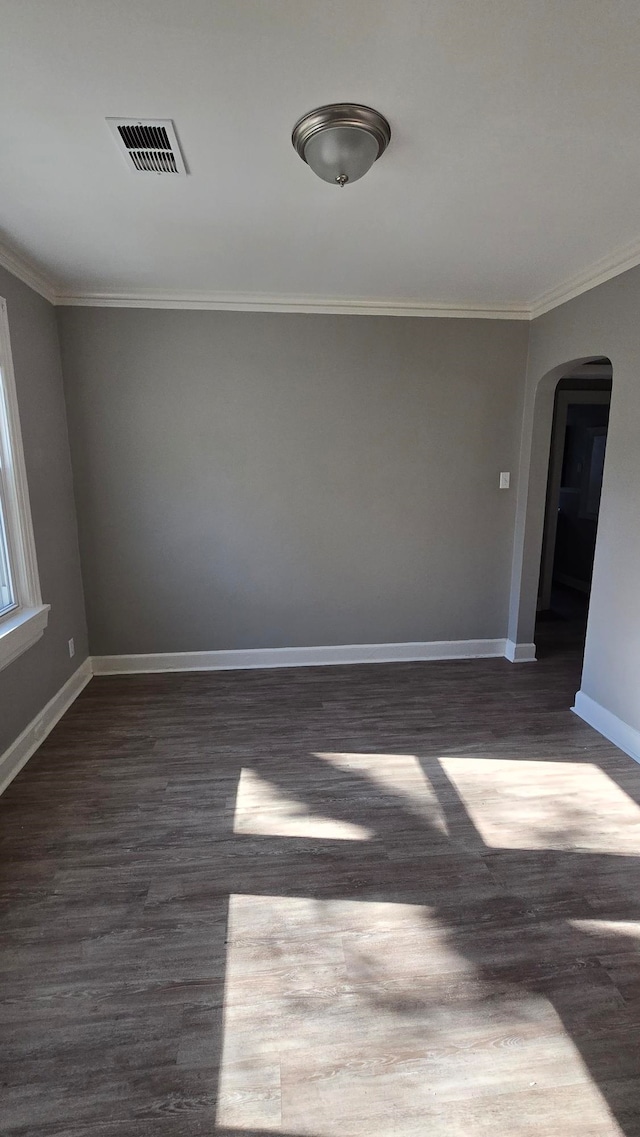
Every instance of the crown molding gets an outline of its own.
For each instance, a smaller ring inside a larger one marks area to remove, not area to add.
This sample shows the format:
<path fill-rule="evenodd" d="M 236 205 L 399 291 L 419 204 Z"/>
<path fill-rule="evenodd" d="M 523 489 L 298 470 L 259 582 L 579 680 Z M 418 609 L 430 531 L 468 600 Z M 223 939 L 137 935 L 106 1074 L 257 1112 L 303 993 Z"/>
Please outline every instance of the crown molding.
<path fill-rule="evenodd" d="M 55 284 L 27 259 L 4 244 L 0 242 L 0 265 L 52 304 L 57 303 Z"/>
<path fill-rule="evenodd" d="M 519 320 L 530 321 L 640 264 L 640 238 L 596 261 L 587 268 L 541 294 L 532 301 L 494 305 L 432 303 L 416 300 L 358 298 L 284 297 L 265 294 L 183 293 L 152 292 L 144 293 L 79 292 L 55 297 L 54 303 L 64 306 L 83 306 L 279 312 L 292 312 L 326 314 Z"/>
<path fill-rule="evenodd" d="M 534 319 L 555 308 L 640 264 L 640 238 L 624 246 L 620 247 L 610 254 L 594 263 L 586 269 L 540 295 L 529 304 L 530 319 Z"/>
<path fill-rule="evenodd" d="M 53 280 L 22 255 L 0 241 L 0 265 L 55 306 L 66 306 L 297 313 L 320 314 L 516 320 L 530 321 L 640 264 L 640 238 L 593 263 L 590 267 L 539 295 L 532 302 L 507 303 L 495 305 L 432 303 L 419 300 L 300 296 L 283 296 L 264 294 L 143 291 L 122 292 L 79 290 L 66 293 L 60 290 Z"/>
<path fill-rule="evenodd" d="M 56 295 L 55 304 L 63 306 L 207 310 L 389 316 L 526 320 L 530 318 L 528 308 L 523 304 L 494 306 L 466 305 L 455 306 L 444 303 L 427 303 L 422 301 L 363 298 L 295 297 L 257 294 L 134 292 L 129 293 L 89 292 Z"/>

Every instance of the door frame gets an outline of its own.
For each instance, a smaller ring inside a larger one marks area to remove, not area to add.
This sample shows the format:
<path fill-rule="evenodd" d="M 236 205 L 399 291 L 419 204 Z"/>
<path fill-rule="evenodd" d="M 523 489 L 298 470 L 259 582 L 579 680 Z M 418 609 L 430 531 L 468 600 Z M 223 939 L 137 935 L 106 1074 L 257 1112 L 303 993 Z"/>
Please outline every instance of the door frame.
<path fill-rule="evenodd" d="M 518 465 L 516 506 L 505 656 L 514 663 L 524 663 L 536 660 L 536 649 L 534 638 L 542 552 L 542 544 L 555 394 L 559 381 L 565 378 L 576 379 L 575 370 L 587 364 L 598 368 L 606 358 L 615 391 L 616 360 L 598 344 L 588 353 L 567 358 L 551 366 L 543 367 L 529 360 L 523 400 L 520 451 Z M 605 459 L 605 485 L 607 464 Z"/>

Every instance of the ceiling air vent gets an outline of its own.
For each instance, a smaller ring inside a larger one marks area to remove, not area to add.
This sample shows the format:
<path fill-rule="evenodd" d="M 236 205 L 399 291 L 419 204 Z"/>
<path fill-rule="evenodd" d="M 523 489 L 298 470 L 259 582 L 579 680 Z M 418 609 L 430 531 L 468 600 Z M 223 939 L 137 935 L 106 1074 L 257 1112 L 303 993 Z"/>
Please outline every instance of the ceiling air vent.
<path fill-rule="evenodd" d="M 139 173 L 171 174 L 185 175 L 187 171 L 178 142 L 172 120 L 148 120 L 107 118 L 107 122 L 129 167 Z"/>

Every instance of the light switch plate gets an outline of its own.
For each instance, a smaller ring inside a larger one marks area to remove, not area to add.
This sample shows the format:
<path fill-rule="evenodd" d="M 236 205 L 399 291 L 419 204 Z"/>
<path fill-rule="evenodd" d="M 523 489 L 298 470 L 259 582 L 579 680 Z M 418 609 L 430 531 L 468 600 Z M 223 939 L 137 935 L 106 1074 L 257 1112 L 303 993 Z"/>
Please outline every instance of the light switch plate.
<path fill-rule="evenodd" d="M 500 489 L 508 489 L 510 486 L 510 472 L 500 472 L 500 479 L 499 483 Z"/>

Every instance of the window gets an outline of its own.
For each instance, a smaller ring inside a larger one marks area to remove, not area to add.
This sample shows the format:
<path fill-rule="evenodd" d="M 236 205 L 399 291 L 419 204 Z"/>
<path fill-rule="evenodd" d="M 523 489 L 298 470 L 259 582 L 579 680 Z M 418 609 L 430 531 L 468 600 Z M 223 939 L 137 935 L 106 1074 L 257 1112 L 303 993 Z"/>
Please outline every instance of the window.
<path fill-rule="evenodd" d="M 0 615 L 4 614 L 14 606 L 14 597 L 9 565 L 9 559 L 6 535 L 6 509 L 4 505 L 1 479 L 0 482 Z M 0 455 L 0 471 L 2 470 L 1 457 Z"/>
<path fill-rule="evenodd" d="M 0 670 L 40 639 L 47 624 L 49 606 L 42 603 L 38 574 L 15 386 L 11 354 L 6 302 L 0 298 Z"/>

